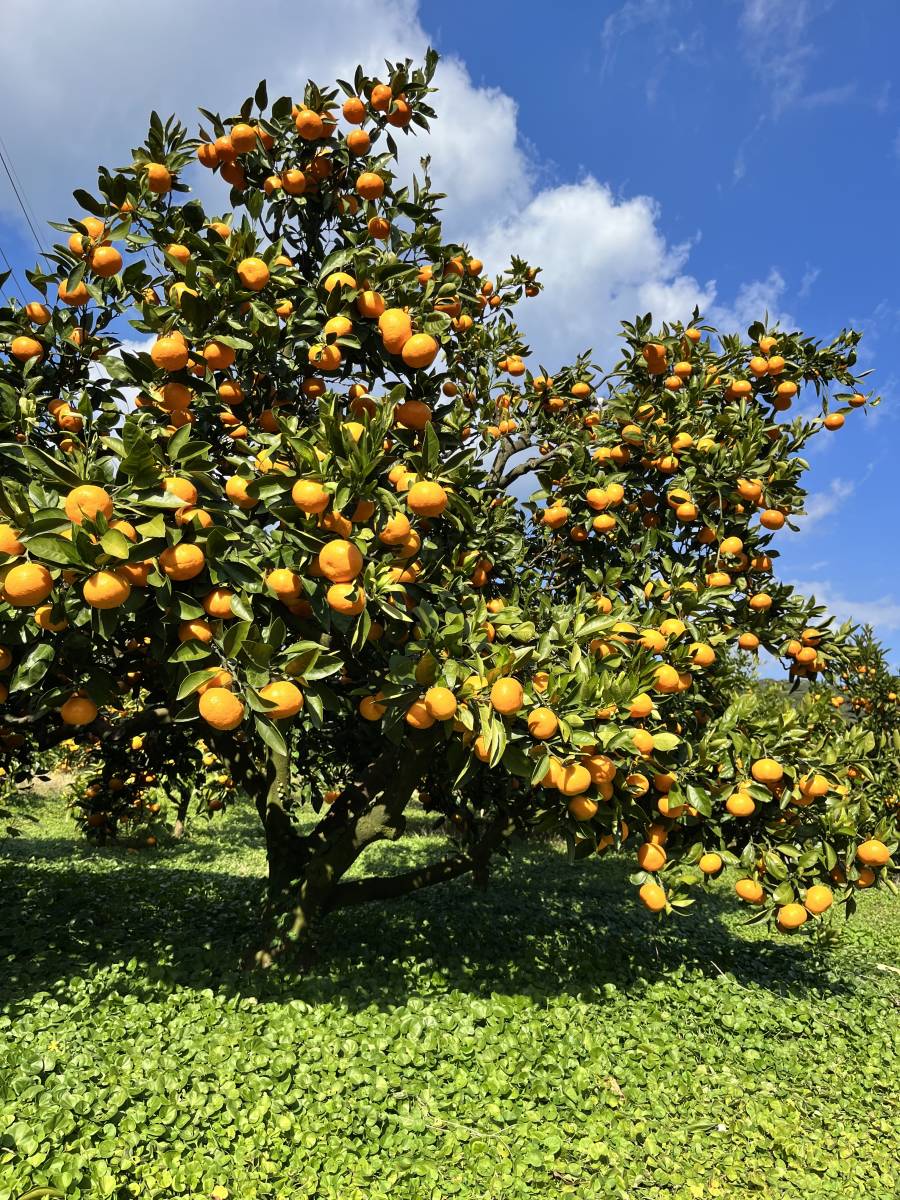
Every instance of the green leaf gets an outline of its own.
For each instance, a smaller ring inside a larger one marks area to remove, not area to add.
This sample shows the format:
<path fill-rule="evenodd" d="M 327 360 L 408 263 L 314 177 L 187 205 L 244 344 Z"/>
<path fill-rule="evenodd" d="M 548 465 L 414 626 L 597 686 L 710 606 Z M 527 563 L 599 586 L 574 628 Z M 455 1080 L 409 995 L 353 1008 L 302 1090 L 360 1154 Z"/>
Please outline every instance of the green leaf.
<path fill-rule="evenodd" d="M 132 546 L 128 539 L 118 530 L 109 529 L 102 535 L 100 543 L 103 550 L 114 557 L 122 559 L 128 559 Z"/>
<path fill-rule="evenodd" d="M 32 648 L 29 652 L 18 664 L 10 682 L 9 691 L 13 693 L 26 690 L 35 686 L 43 678 L 57 654 L 56 648 L 52 643 L 40 642 Z"/>

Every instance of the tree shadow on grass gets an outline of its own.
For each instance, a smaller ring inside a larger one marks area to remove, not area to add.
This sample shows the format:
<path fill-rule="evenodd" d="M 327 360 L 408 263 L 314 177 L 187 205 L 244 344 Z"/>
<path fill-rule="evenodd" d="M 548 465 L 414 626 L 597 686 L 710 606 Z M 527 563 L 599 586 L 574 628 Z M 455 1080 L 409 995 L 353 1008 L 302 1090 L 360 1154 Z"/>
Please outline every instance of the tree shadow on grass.
<path fill-rule="evenodd" d="M 708 894 L 684 916 L 661 922 L 635 904 L 627 877 L 632 864 L 614 857 L 570 866 L 557 848 L 547 845 L 516 848 L 509 859 L 498 863 L 489 889 L 477 891 L 465 878 L 400 900 L 337 912 L 328 919 L 314 964 L 301 975 L 283 967 L 267 972 L 243 973 L 237 965 L 242 951 L 253 943 L 264 885 L 260 876 L 165 864 L 147 866 L 123 855 L 98 859 L 61 838 L 35 841 L 36 855 L 28 861 L 25 846 L 0 866 L 0 1005 L 14 1005 L 39 993 L 61 993 L 74 977 L 90 977 L 94 994 L 125 990 L 139 999 L 160 999 L 177 987 L 206 988 L 255 997 L 260 1003 L 340 1003 L 355 1009 L 398 1005 L 413 996 L 434 996 L 454 991 L 485 997 L 493 993 L 525 995 L 540 1003 L 560 994 L 591 999 L 645 985 L 678 971 L 709 976 L 731 973 L 740 982 L 783 994 L 815 991 L 850 994 L 850 984 L 825 971 L 804 940 L 750 940 L 733 931 L 734 904 L 722 894 Z M 411 851 L 379 846 L 371 870 L 403 869 Z M 125 971 L 102 970 L 126 963 Z"/>

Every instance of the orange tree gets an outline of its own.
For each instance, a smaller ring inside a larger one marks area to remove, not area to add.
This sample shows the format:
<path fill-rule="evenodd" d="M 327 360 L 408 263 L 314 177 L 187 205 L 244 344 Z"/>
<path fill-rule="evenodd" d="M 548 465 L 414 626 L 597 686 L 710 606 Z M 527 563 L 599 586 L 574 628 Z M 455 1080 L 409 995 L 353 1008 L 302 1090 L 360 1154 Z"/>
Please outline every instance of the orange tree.
<path fill-rule="evenodd" d="M 678 909 L 727 863 L 745 866 L 739 895 L 789 930 L 831 904 L 830 871 L 885 867 L 898 839 L 888 813 L 839 788 L 863 731 L 817 734 L 735 699 L 735 656 L 763 648 L 789 662 L 791 676 L 824 679 L 851 668 L 855 650 L 821 610 L 775 578 L 772 535 L 802 510 L 803 446 L 868 401 L 853 371 L 858 334 L 845 331 L 829 344 L 755 324 L 746 337 L 716 334 L 699 319 L 655 329 L 649 315 L 624 326 L 621 359 L 604 375 L 586 355 L 553 371 L 531 366 L 513 308 L 540 290 L 537 271 L 519 259 L 490 276 L 465 246 L 445 243 L 429 178 L 407 184 L 396 177 L 397 137 L 428 126 L 433 56 L 420 68 L 398 63 L 380 81 L 365 76 L 269 105 L 264 85 L 231 119 L 205 112 L 200 140 L 156 116 L 128 166 L 101 174 L 44 266 L 28 274 L 36 298 L 2 312 L 0 580 L 4 683 L 0 746 L 24 771 L 29 747 L 71 736 L 94 744 L 103 764 L 83 810 L 89 827 L 105 831 L 143 798 L 147 785 L 217 772 L 256 803 L 268 848 L 273 937 L 302 936 L 329 908 L 394 895 L 472 871 L 479 879 L 510 834 L 564 834 L 575 859 L 625 843 L 637 846 L 633 881 L 648 909 Z M 405 875 L 344 878 L 373 842 L 403 834 L 405 810 L 415 793 L 457 827 L 457 852 Z M 211 215 L 183 182 L 206 168 L 230 211 Z M 792 420 L 788 411 L 799 392 L 822 403 L 819 417 Z M 298 823 L 302 779 L 321 819 Z"/>

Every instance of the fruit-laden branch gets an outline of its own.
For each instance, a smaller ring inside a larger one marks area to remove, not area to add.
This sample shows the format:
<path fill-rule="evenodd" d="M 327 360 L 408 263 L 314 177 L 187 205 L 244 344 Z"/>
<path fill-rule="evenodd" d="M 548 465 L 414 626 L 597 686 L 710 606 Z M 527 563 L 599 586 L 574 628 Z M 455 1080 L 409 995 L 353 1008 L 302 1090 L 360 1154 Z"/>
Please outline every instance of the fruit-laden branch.
<path fill-rule="evenodd" d="M 427 866 L 389 876 L 371 877 L 339 883 L 332 892 L 327 906 L 329 910 L 357 905 L 371 901 L 398 898 L 428 887 L 451 880 L 473 871 L 479 883 L 486 882 L 487 861 L 516 827 L 505 812 L 501 812 L 491 823 L 483 836 L 467 853 L 450 856 Z"/>
<path fill-rule="evenodd" d="M 114 724 L 95 721 L 90 727 L 91 736 L 106 744 L 116 744 L 146 729 L 164 727 L 172 724 L 171 710 L 164 706 L 155 706 L 140 711 Z M 46 711 L 40 710 L 20 715 L 4 715 L 3 722 L 6 727 L 23 731 L 30 729 L 40 749 L 48 749 L 72 738 L 76 730 L 71 725 L 61 724 L 53 727 L 46 724 Z"/>

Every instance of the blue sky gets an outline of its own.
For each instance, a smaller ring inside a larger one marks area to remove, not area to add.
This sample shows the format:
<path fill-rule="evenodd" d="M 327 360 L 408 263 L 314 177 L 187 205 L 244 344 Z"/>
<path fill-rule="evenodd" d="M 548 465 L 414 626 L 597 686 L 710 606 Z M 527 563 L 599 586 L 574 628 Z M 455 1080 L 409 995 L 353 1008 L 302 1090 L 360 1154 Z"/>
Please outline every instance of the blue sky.
<path fill-rule="evenodd" d="M 95 0 L 89 22 L 79 0 L 57 0 L 53 44 L 35 27 L 27 0 L 4 0 L 8 32 L 0 49 L 0 110 L 17 114 L 0 132 L 39 218 L 67 216 L 70 188 L 91 183 L 97 161 L 120 163 L 141 137 L 150 107 L 190 117 L 198 104 L 233 111 L 264 74 L 271 92 L 298 90 L 307 74 L 324 81 L 362 61 L 376 68 L 383 56 L 417 55 L 431 41 L 443 55 L 439 120 L 429 146 L 420 139 L 407 161 L 430 149 L 438 182 L 448 193 L 447 226 L 490 262 L 518 249 L 546 268 L 547 293 L 532 308 L 528 329 L 547 366 L 591 344 L 602 358 L 612 353 L 615 325 L 639 310 L 684 317 L 699 299 L 718 322 L 745 326 L 765 310 L 825 339 L 848 323 L 864 329 L 863 356 L 886 403 L 875 413 L 852 412 L 843 431 L 820 437 L 812 455 L 810 515 L 801 534 L 782 537 L 784 575 L 827 602 L 842 619 L 871 620 L 900 662 L 900 570 L 891 548 L 900 517 L 895 461 L 900 449 L 900 376 L 895 347 L 900 338 L 900 242 L 895 227 L 900 189 L 900 88 L 894 59 L 900 40 L 900 6 L 893 0 L 849 4 L 819 0 L 628 0 L 618 3 L 439 3 L 435 0 L 342 0 L 316 7 L 274 0 L 260 6 L 278 39 L 226 39 L 210 54 L 209 28 L 226 29 L 247 8 L 233 0 L 159 0 L 153 28 L 112 0 Z M 0 244 L 18 269 L 34 260 L 34 247 L 0 173 Z M 81 73 L 75 114 L 63 82 L 79 52 L 96 46 L 95 29 L 104 28 L 107 71 Z"/>

